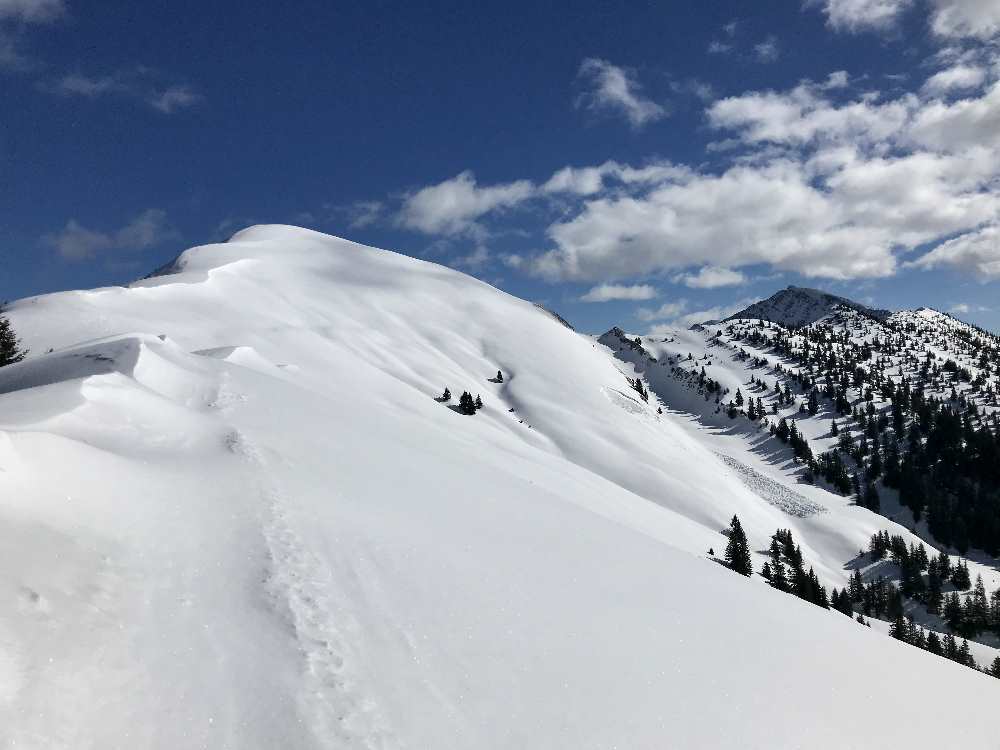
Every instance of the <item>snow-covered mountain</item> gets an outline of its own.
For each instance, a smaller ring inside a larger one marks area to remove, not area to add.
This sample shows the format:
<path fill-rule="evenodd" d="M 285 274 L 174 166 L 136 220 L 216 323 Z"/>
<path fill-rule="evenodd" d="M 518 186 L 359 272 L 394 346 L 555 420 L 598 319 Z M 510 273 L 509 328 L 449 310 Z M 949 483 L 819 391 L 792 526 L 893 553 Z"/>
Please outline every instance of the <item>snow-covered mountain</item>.
<path fill-rule="evenodd" d="M 822 488 L 816 499 L 828 530 L 807 532 L 807 560 L 829 561 L 819 577 L 834 587 L 855 586 L 852 577 L 860 571 L 865 586 L 901 596 L 901 613 L 944 638 L 950 634 L 975 639 L 969 650 L 980 665 L 995 664 L 1000 637 L 1000 495 L 996 470 L 1000 429 L 1000 338 L 928 307 L 878 316 L 847 301 L 807 326 L 775 324 L 754 316 L 674 330 L 655 337 L 636 337 L 615 327 L 598 340 L 639 372 L 650 393 L 670 409 L 692 418 L 698 440 L 714 443 L 732 461 L 740 450 L 767 461 L 748 475 L 751 485 L 771 485 L 772 502 L 811 516 L 808 487 Z M 875 533 L 886 533 L 956 563 L 968 559 L 969 580 L 952 579 L 924 563 L 918 571 L 894 553 L 891 566 L 876 554 L 858 554 L 832 543 L 846 529 L 860 507 Z M 869 606 L 868 593 L 854 601 L 853 609 L 891 621 L 893 607 Z M 923 634 L 911 636 L 923 648 Z"/>
<path fill-rule="evenodd" d="M 848 309 L 863 313 L 875 319 L 884 319 L 891 313 L 887 310 L 872 309 L 848 299 L 818 290 L 793 286 L 789 286 L 764 300 L 756 302 L 724 320 L 750 319 L 770 321 L 786 326 L 800 326 L 813 323 L 828 315 L 841 309 Z"/>
<path fill-rule="evenodd" d="M 910 532 L 824 488 L 799 482 L 799 468 L 748 421 L 729 421 L 680 370 L 704 365 L 735 391 L 746 378 L 735 335 L 681 330 L 671 341 L 631 343 L 579 335 L 544 310 L 450 269 L 302 229 L 268 225 L 243 231 L 227 243 L 191 249 L 158 274 L 133 285 L 34 297 L 12 304 L 7 313 L 32 354 L 0 371 L 0 545 L 5 551 L 0 614 L 0 731 L 6 746 L 40 748 L 698 748 L 991 747 L 999 681 L 898 642 L 841 614 L 811 605 L 718 565 L 730 517 L 740 516 L 758 567 L 775 528 L 790 528 L 822 581 L 841 586 L 858 551 L 881 528 Z M 471 417 L 454 408 L 462 391 L 481 396 L 484 407 Z M 654 392 L 644 400 L 632 386 L 639 371 Z"/>

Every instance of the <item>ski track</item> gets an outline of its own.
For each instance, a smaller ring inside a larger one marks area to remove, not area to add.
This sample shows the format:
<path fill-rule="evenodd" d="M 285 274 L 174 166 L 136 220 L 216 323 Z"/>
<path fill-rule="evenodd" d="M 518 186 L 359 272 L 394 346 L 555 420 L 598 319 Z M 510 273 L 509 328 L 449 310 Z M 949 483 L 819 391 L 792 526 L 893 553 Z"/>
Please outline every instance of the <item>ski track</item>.
<path fill-rule="evenodd" d="M 771 505 L 792 516 L 804 518 L 820 513 L 827 512 L 827 508 L 811 500 L 780 483 L 758 472 L 752 468 L 723 453 L 717 453 L 720 459 L 735 472 L 745 486 Z"/>
<path fill-rule="evenodd" d="M 227 448 L 241 457 L 260 474 L 261 529 L 267 552 L 267 569 L 263 580 L 271 608 L 284 619 L 294 638 L 303 662 L 303 680 L 298 699 L 301 720 L 308 726 L 320 748 L 363 748 L 367 750 L 389 750 L 396 747 L 374 700 L 367 696 L 351 665 L 348 646 L 342 633 L 358 629 L 346 614 L 347 608 L 336 604 L 336 585 L 328 568 L 309 549 L 295 529 L 290 516 L 286 497 L 268 473 L 260 451 L 251 439 L 238 429 L 233 429 L 226 437 Z M 235 405 L 247 401 L 242 395 L 229 393 L 223 385 L 216 400 L 226 413 Z"/>

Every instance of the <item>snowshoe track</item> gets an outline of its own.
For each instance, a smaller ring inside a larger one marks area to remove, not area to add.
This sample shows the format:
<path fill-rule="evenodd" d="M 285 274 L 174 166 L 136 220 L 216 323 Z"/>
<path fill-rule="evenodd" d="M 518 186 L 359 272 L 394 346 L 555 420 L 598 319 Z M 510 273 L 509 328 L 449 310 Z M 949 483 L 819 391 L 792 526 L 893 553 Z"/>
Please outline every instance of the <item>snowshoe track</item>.
<path fill-rule="evenodd" d="M 338 606 L 335 583 L 328 568 L 308 548 L 295 530 L 284 495 L 267 474 L 260 452 L 243 433 L 235 429 L 225 437 L 228 448 L 256 468 L 260 472 L 261 528 L 267 552 L 267 567 L 264 580 L 270 607 L 284 619 L 302 657 L 303 679 L 298 699 L 301 721 L 308 726 L 320 748 L 363 748 L 373 750 L 388 750 L 395 745 L 374 700 L 366 694 L 352 666 L 350 650 L 344 634 L 358 629 L 345 606 Z"/>

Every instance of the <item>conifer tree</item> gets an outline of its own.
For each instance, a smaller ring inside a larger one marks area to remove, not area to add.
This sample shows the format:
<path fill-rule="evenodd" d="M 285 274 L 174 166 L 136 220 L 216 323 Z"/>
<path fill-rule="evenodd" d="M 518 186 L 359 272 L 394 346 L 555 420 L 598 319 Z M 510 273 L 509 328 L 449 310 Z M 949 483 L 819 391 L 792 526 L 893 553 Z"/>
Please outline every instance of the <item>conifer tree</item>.
<path fill-rule="evenodd" d="M 994 659 L 989 669 L 989 674 L 996 678 L 1000 678 L 1000 656 L 994 657 Z"/>
<path fill-rule="evenodd" d="M 446 387 L 442 395 L 442 400 L 446 402 L 451 400 L 452 395 L 448 387 Z"/>
<path fill-rule="evenodd" d="M 908 639 L 908 628 L 902 614 L 900 613 L 894 619 L 890 626 L 889 635 L 894 638 L 906 642 Z"/>
<path fill-rule="evenodd" d="M 929 652 L 939 656 L 943 656 L 943 651 L 940 639 L 936 632 L 931 631 L 927 634 L 926 641 L 926 650 Z"/>
<path fill-rule="evenodd" d="M 753 571 L 749 548 L 746 536 L 738 518 L 735 514 L 731 521 L 729 538 L 724 557 L 726 564 L 734 571 L 742 575 L 751 576 Z"/>
<path fill-rule="evenodd" d="M 476 410 L 474 401 L 470 393 L 464 390 L 459 401 L 459 410 L 462 414 L 469 415 L 475 414 Z"/>
<path fill-rule="evenodd" d="M 483 408 L 483 403 L 480 396 L 477 393 L 477 395 L 474 402 L 474 406 L 475 410 L 478 410 Z"/>
<path fill-rule="evenodd" d="M 29 351 L 20 349 L 20 342 L 17 337 L 7 318 L 0 315 L 0 367 L 16 363 L 22 361 Z"/>
<path fill-rule="evenodd" d="M 503 382 L 504 380 L 503 376 L 502 371 L 498 370 L 497 373 L 496 380 L 499 382 Z"/>

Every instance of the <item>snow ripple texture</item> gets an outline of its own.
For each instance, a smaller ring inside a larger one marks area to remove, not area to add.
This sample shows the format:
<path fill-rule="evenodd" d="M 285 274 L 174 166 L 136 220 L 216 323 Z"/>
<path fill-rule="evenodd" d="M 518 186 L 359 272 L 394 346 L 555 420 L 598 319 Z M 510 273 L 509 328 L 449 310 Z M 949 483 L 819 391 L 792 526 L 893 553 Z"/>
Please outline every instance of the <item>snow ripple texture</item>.
<path fill-rule="evenodd" d="M 803 518 L 817 514 L 827 512 L 827 508 L 807 498 L 801 494 L 762 474 L 750 467 L 725 454 L 717 453 L 720 459 L 734 471 L 747 488 L 773 506 L 792 516 Z"/>

